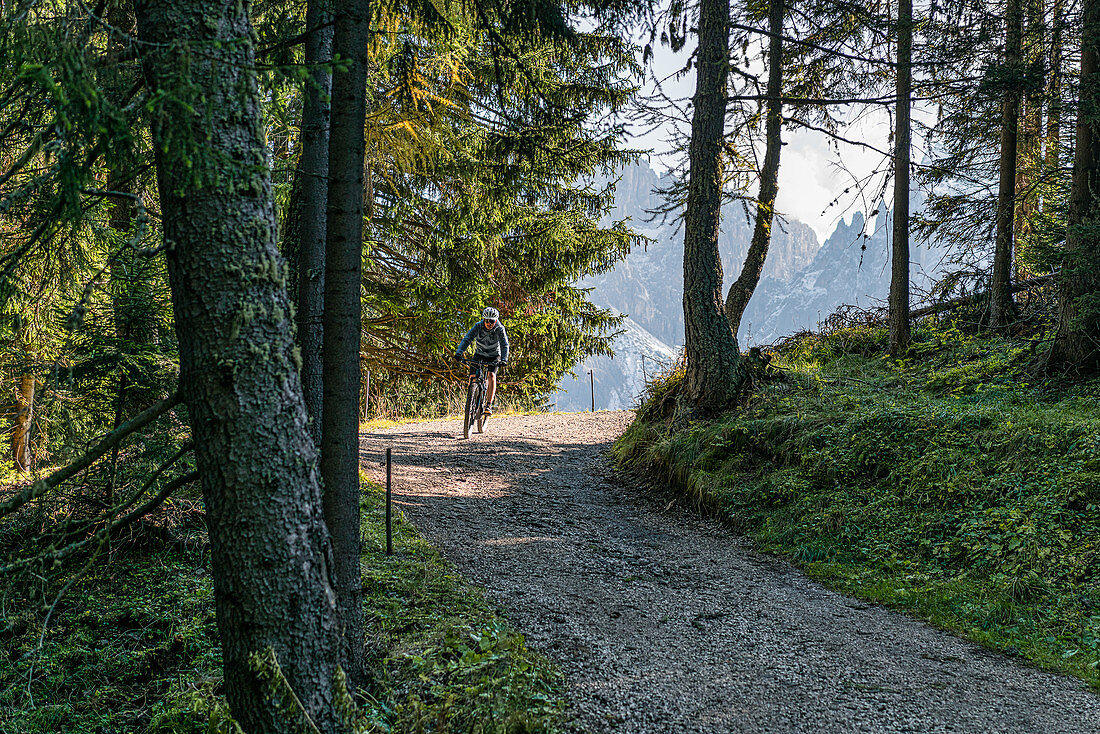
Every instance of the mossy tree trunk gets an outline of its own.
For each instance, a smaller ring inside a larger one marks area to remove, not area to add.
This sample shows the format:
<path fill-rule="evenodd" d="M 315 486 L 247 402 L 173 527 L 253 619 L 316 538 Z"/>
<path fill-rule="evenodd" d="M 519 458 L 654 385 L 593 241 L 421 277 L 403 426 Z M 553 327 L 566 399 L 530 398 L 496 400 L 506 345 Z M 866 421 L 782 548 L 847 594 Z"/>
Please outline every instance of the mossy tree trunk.
<path fill-rule="evenodd" d="M 370 36 L 370 8 L 368 0 L 348 0 L 335 11 L 333 53 L 350 62 L 348 70 L 334 74 L 332 85 L 327 233 L 325 261 L 323 378 L 324 386 L 321 467 L 324 483 L 324 517 L 333 538 L 337 600 L 342 637 L 341 660 L 355 684 L 363 683 L 363 648 L 358 431 L 359 421 L 361 310 L 361 263 L 362 259 L 367 53 Z"/>
<path fill-rule="evenodd" d="M 759 282 L 769 248 L 778 188 L 778 176 L 782 143 L 782 85 L 784 0 L 769 0 L 769 75 L 767 87 L 766 124 L 765 134 L 766 146 L 764 161 L 761 171 L 754 231 L 741 273 L 727 293 L 725 307 L 731 328 L 736 336 L 748 304 Z"/>
<path fill-rule="evenodd" d="M 892 232 L 891 280 L 889 294 L 889 352 L 892 357 L 902 357 L 908 349 L 911 337 L 909 317 L 909 214 L 911 139 L 911 110 L 912 80 L 911 75 L 913 19 L 912 0 L 899 0 L 897 27 L 898 45 L 896 79 L 894 181 Z"/>
<path fill-rule="evenodd" d="M 1076 140 L 1067 223 L 1066 257 L 1061 272 L 1060 303 L 1056 335 L 1048 360 L 1048 367 L 1092 374 L 1100 367 L 1100 0 L 1084 0 L 1082 4 L 1082 26 L 1080 92 L 1076 130 Z"/>
<path fill-rule="evenodd" d="M 990 319 L 992 327 L 1002 329 L 1008 326 L 1013 316 L 1014 306 L 1011 291 L 1017 175 L 1019 117 L 1021 99 L 1019 77 L 1022 72 L 1022 11 L 1021 0 L 1008 0 L 1006 10 L 1006 41 L 1004 65 L 1008 74 L 1001 109 L 1000 153 L 995 246 L 990 293 Z"/>
<path fill-rule="evenodd" d="M 139 0 L 135 3 L 144 70 L 154 94 L 162 100 L 151 121 L 180 359 L 180 387 L 188 409 L 204 497 L 227 697 L 233 714 L 248 733 L 305 731 L 305 715 L 322 734 L 339 730 L 333 694 L 338 667 L 337 618 L 330 578 L 331 545 L 322 518 L 320 481 L 296 364 L 285 265 L 276 248 L 276 228 L 247 5 L 209 0 Z M 290 697 L 281 682 L 273 690 L 270 664 L 260 673 L 255 661 L 271 650 L 300 705 L 285 706 Z"/>
<path fill-rule="evenodd" d="M 747 375 L 722 299 L 723 277 L 718 242 L 722 195 L 722 144 L 727 100 L 729 17 L 729 0 L 702 0 L 700 5 L 699 47 L 696 59 L 697 78 L 689 153 L 689 178 L 685 217 L 684 294 L 686 373 L 684 383 L 684 398 L 693 409 L 703 414 L 719 412 L 733 403 Z"/>

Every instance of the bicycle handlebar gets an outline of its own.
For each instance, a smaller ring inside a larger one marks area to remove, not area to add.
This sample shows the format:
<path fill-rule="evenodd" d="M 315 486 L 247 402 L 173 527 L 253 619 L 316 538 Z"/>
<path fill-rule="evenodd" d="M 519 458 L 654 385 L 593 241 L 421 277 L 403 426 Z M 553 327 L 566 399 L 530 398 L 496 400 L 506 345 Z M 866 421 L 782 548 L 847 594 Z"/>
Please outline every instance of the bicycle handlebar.
<path fill-rule="evenodd" d="M 470 358 L 459 356 L 457 360 L 473 365 L 477 365 L 487 367 L 498 367 L 503 365 L 506 363 L 499 361 L 491 362 L 487 362 Z"/>

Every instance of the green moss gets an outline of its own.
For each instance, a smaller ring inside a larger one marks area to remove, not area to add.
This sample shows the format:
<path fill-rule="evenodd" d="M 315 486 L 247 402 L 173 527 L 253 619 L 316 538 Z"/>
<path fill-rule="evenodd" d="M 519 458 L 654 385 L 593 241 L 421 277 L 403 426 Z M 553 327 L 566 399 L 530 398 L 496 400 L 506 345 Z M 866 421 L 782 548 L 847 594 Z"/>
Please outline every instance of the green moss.
<path fill-rule="evenodd" d="M 206 538 L 200 522 L 194 522 L 171 547 L 116 548 L 112 562 L 104 562 L 73 586 L 58 606 L 38 652 L 42 599 L 33 600 L 8 578 L 0 588 L 3 610 L 24 609 L 0 620 L 0 729 L 25 734 L 128 732 L 166 734 L 234 731 L 226 712 Z M 562 724 L 562 680 L 548 661 L 529 650 L 522 638 L 496 612 L 480 591 L 466 583 L 399 514 L 395 513 L 395 555 L 384 554 L 383 491 L 363 483 L 364 609 L 373 678 L 358 711 L 362 731 L 414 732 L 423 731 L 551 732 Z"/>

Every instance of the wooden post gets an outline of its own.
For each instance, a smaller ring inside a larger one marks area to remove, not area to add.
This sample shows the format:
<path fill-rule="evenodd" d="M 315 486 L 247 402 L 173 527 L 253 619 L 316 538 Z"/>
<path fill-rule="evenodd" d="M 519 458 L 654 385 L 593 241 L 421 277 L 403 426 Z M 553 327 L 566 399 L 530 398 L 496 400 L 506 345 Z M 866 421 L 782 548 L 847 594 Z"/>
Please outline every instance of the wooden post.
<path fill-rule="evenodd" d="M 391 469 L 392 463 L 392 448 L 386 448 L 386 498 L 385 513 L 386 535 L 386 551 L 387 555 L 393 555 L 392 538 L 392 475 Z"/>

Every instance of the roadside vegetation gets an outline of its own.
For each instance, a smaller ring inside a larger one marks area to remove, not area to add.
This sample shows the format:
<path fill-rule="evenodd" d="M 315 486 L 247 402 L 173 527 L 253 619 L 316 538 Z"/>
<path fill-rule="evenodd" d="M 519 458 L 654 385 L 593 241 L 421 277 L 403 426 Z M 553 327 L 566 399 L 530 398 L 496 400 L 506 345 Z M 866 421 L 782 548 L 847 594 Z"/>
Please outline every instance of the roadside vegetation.
<path fill-rule="evenodd" d="M 1074 675 L 1100 687 L 1100 381 L 1057 382 L 1038 377 L 1036 368 L 1050 342 L 976 334 L 962 319 L 918 325 L 907 357 L 898 361 L 885 356 L 889 333 L 881 324 L 857 323 L 791 337 L 762 355 L 768 361 L 741 407 L 713 420 L 689 420 L 676 412 L 682 367 L 654 380 L 634 423 L 614 447 L 621 467 L 655 473 L 728 520 L 765 550 L 787 557 L 813 577 L 843 592 L 910 611 L 938 626 L 1050 670 Z"/>
<path fill-rule="evenodd" d="M 111 558 L 93 558 L 90 565 L 59 600 L 42 600 L 54 609 L 44 633 L 39 613 L 6 619 L 0 637 L 0 732 L 94 734 L 105 732 L 193 733 L 238 731 L 225 707 L 206 530 L 196 502 L 181 496 L 113 545 Z M 384 490 L 364 481 L 363 512 L 364 615 L 372 680 L 359 703 L 358 732 L 553 732 L 563 723 L 561 677 L 546 659 L 527 649 L 523 638 L 503 621 L 480 591 L 464 581 L 397 511 L 394 515 L 394 555 L 385 555 Z M 15 598 L 27 587 L 5 584 L 0 593 L 5 608 L 26 607 L 25 599 Z"/>

